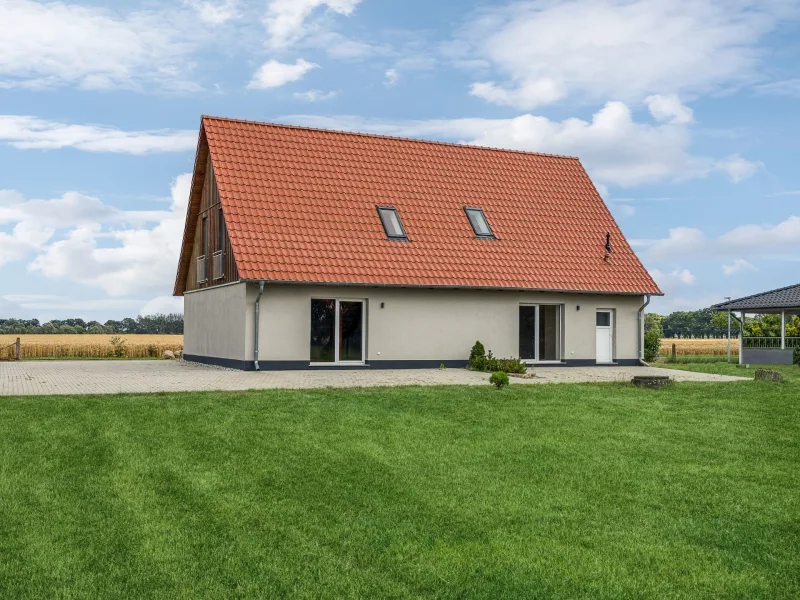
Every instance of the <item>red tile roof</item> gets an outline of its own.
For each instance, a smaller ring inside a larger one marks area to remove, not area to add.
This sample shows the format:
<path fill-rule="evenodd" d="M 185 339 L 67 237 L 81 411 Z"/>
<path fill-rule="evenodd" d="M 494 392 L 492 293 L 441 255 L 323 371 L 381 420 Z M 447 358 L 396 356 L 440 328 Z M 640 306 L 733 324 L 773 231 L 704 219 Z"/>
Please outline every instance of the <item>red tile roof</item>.
<path fill-rule="evenodd" d="M 656 294 L 662 293 L 631 249 L 579 160 L 575 158 L 397 138 L 205 117 L 202 121 L 200 149 L 207 139 L 232 246 L 242 279 L 347 284 L 462 287 Z M 375 207 L 396 206 L 410 241 L 388 241 Z M 481 207 L 497 239 L 476 239 L 463 207 Z M 606 232 L 611 232 L 612 255 L 606 256 Z M 183 252 L 191 252 L 191 241 L 187 226 Z M 176 293 L 183 292 L 180 273 Z"/>

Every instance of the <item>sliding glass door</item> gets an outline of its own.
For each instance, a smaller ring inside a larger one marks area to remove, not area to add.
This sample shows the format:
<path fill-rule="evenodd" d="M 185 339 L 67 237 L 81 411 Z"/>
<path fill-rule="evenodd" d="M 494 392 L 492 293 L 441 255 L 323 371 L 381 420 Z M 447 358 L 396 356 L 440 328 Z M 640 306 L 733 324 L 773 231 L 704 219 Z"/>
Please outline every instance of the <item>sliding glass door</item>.
<path fill-rule="evenodd" d="M 523 360 L 537 362 L 559 362 L 561 358 L 561 305 L 520 305 L 519 310 L 519 357 Z"/>
<path fill-rule="evenodd" d="M 365 359 L 365 319 L 364 300 L 311 299 L 311 335 L 310 358 L 312 363 L 363 363 Z"/>

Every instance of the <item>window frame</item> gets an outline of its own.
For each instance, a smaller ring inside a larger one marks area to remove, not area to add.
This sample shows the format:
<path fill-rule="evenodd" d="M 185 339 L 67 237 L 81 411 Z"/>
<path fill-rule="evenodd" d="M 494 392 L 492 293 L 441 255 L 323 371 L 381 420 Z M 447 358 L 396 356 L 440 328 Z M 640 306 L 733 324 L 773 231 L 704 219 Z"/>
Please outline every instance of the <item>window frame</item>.
<path fill-rule="evenodd" d="M 323 301 L 334 301 L 334 361 L 324 362 L 319 362 L 309 361 L 309 366 L 314 367 L 348 366 L 361 365 L 367 365 L 367 335 L 368 313 L 369 307 L 367 298 L 331 297 L 314 296 L 310 297 L 309 310 L 312 302 L 316 300 Z M 341 302 L 356 303 L 362 304 L 362 320 L 361 324 L 362 334 L 362 359 L 358 361 L 348 361 L 340 360 L 340 339 L 341 325 L 340 306 Z"/>
<path fill-rule="evenodd" d="M 476 238 L 481 239 L 497 239 L 489 222 L 482 208 L 474 206 L 464 206 L 463 208 L 466 216 Z M 489 232 L 488 234 L 479 233 L 476 228 L 470 216 L 470 212 L 475 212 L 479 213 Z"/>
<path fill-rule="evenodd" d="M 376 208 L 387 239 L 393 241 L 409 241 L 407 233 L 400 217 L 398 209 L 393 206 L 378 205 Z M 382 211 L 390 211 L 395 213 L 402 235 L 390 235 Z"/>

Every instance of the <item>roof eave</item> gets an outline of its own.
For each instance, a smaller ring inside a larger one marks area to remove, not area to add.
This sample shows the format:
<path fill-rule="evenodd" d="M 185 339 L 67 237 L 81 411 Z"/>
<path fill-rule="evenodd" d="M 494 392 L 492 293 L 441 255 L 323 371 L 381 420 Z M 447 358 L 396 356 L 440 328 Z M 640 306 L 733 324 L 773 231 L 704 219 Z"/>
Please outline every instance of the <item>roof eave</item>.
<path fill-rule="evenodd" d="M 371 282 L 327 282 L 307 280 L 284 280 L 252 278 L 243 278 L 239 281 L 247 283 L 255 283 L 264 282 L 269 284 L 288 285 L 307 285 L 351 287 L 407 288 L 414 289 L 438 289 L 461 290 L 504 291 L 548 293 L 568 293 L 594 295 L 652 296 L 661 297 L 665 296 L 664 292 L 639 291 L 593 290 L 562 289 L 556 288 L 540 288 L 489 286 L 449 285 L 425 284 L 402 284 Z"/>

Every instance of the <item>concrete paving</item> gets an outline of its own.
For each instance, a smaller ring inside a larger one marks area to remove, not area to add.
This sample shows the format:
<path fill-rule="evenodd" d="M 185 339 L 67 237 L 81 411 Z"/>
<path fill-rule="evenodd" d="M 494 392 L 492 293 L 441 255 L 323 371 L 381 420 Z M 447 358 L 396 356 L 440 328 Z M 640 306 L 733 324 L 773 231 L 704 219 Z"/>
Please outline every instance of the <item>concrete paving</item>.
<path fill-rule="evenodd" d="M 178 361 L 24 361 L 16 363 L 0 363 L 0 396 L 97 394 L 266 389 L 307 389 L 331 387 L 389 387 L 409 385 L 487 385 L 489 374 L 473 372 L 464 369 L 426 370 L 271 371 L 242 372 Z M 678 381 L 703 381 L 718 382 L 743 380 L 743 378 L 643 367 L 543 367 L 535 369 L 535 379 L 510 378 L 512 385 L 526 384 L 630 381 L 634 375 L 668 375 Z"/>

